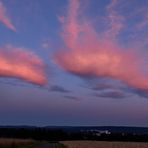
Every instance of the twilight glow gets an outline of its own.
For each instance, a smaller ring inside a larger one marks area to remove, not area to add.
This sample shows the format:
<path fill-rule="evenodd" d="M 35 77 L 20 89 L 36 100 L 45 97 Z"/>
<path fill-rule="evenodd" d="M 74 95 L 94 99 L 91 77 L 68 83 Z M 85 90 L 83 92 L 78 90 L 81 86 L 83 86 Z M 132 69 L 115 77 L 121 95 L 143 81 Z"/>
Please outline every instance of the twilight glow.
<path fill-rule="evenodd" d="M 0 95 L 0 117 L 2 126 L 12 124 L 16 125 L 20 124 L 43 125 L 109 125 L 120 125 L 143 126 L 147 126 L 148 122 L 147 108 L 148 102 L 148 50 L 148 19 L 147 12 L 148 0 L 132 0 L 128 1 L 124 0 L 57 0 L 52 1 L 46 0 L 10 0 L 0 0 Z"/>

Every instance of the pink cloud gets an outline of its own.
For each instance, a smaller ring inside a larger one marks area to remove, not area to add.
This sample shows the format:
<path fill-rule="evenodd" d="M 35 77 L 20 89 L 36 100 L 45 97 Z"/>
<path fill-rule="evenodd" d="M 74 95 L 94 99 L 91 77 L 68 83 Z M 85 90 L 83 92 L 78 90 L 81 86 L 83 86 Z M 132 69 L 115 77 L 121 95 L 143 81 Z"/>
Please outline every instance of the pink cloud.
<path fill-rule="evenodd" d="M 122 21 L 122 16 L 118 15 L 114 9 L 113 9 L 117 3 L 117 0 L 113 0 L 108 7 L 108 13 L 109 13 L 108 17 L 110 21 L 110 28 L 103 33 L 103 37 L 98 34 L 93 28 L 89 20 L 85 19 L 85 21 L 81 22 L 80 26 L 78 16 L 79 8 L 79 1 L 74 2 L 73 0 L 70 0 L 68 9 L 69 15 L 66 17 L 62 17 L 62 20 L 67 20 L 62 23 L 64 29 L 63 32 L 64 35 L 62 35 L 65 45 L 69 48 L 66 50 L 60 50 L 56 53 L 54 57 L 57 64 L 64 69 L 69 72 L 80 75 L 87 76 L 92 75 L 98 77 L 105 76 L 121 80 L 129 85 L 134 87 L 143 89 L 148 87 L 148 71 L 145 70 L 146 68 L 144 63 L 148 56 L 140 57 L 140 54 L 132 49 L 125 49 L 118 45 L 117 41 L 111 39 L 116 39 L 116 37 L 119 33 L 123 26 Z M 106 37 L 106 33 L 108 36 L 110 37 Z"/>
<path fill-rule="evenodd" d="M 123 16 L 119 15 L 120 14 L 116 11 L 117 5 L 118 7 L 119 1 L 117 0 L 111 0 L 111 2 L 107 7 L 107 9 L 108 15 L 106 19 L 109 25 L 107 30 L 106 31 L 104 35 L 106 35 L 104 36 L 111 39 L 115 39 L 118 34 L 119 36 L 119 34 L 121 30 L 124 26 L 123 24 L 124 18 Z"/>
<path fill-rule="evenodd" d="M 72 0 L 74 1 L 69 0 L 69 6 L 68 13 L 67 17 L 61 16 L 60 15 L 59 19 L 63 25 L 63 29 L 64 33 L 62 33 L 62 35 L 65 41 L 65 44 L 68 46 L 66 47 L 72 48 L 74 45 L 78 37 L 79 31 L 80 33 L 79 23 L 77 18 L 78 16 L 79 4 L 79 0 Z"/>
<path fill-rule="evenodd" d="M 3 47 L 0 47 L 0 77 L 8 77 L 17 78 L 30 82 L 34 84 L 43 85 L 47 83 L 45 72 L 45 67 L 41 59 L 33 53 L 26 50 L 27 49 L 15 47 L 13 46 L 7 45 Z"/>
<path fill-rule="evenodd" d="M 55 59 L 56 57 L 56 62 L 63 68 L 68 71 L 72 73 L 87 76 L 91 75 L 92 76 L 99 76 L 97 77 L 104 76 L 108 76 L 113 78 L 118 79 L 134 87 L 141 88 L 148 88 L 148 76 L 147 76 L 142 72 L 140 67 L 142 63 L 145 60 L 139 60 L 139 58 L 137 54 L 129 53 L 130 52 L 127 53 L 122 50 L 118 47 L 114 45 L 112 45 L 106 42 L 102 43 L 100 43 L 96 44 L 95 43 L 96 47 L 95 49 L 91 48 L 88 48 L 87 45 L 83 45 L 83 48 L 78 48 L 74 50 L 68 51 L 62 51 L 57 53 Z"/>
<path fill-rule="evenodd" d="M 7 27 L 13 31 L 16 31 L 16 29 L 12 23 L 10 19 L 7 15 L 7 13 L 6 9 L 3 4 L 4 3 L 0 2 L 0 22 L 2 23 Z"/>

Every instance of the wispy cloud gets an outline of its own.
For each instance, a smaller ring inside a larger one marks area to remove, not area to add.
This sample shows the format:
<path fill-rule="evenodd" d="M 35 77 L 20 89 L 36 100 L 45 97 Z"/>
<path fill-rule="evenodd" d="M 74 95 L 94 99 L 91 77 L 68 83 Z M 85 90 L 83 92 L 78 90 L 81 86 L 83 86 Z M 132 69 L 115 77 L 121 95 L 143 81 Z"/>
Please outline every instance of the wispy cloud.
<path fill-rule="evenodd" d="M 80 99 L 74 96 L 65 96 L 63 97 L 71 100 L 75 100 L 78 101 Z"/>
<path fill-rule="evenodd" d="M 102 83 L 98 84 L 94 85 L 96 86 L 91 87 L 91 89 L 96 91 L 110 89 L 114 88 L 112 85 L 103 83 Z"/>
<path fill-rule="evenodd" d="M 70 91 L 61 86 L 57 85 L 53 85 L 51 86 L 50 86 L 49 90 L 55 92 L 65 93 L 69 93 Z"/>
<path fill-rule="evenodd" d="M 17 78 L 30 82 L 34 84 L 43 85 L 47 83 L 45 72 L 45 67 L 42 60 L 36 55 L 32 52 L 25 50 L 27 49 L 15 47 L 10 45 L 5 45 L 7 46 L 0 47 L 0 77 L 10 77 Z"/>
<path fill-rule="evenodd" d="M 138 95 L 145 98 L 148 98 L 148 89 L 142 90 L 144 89 L 138 89 L 134 91 L 138 94 L 136 95 Z"/>
<path fill-rule="evenodd" d="M 145 7 L 143 8 L 138 11 L 142 18 L 140 22 L 139 20 L 139 23 L 136 24 L 136 28 L 141 30 L 145 27 L 148 26 L 148 18 L 147 11 L 147 7 Z"/>
<path fill-rule="evenodd" d="M 129 88 L 125 90 L 128 91 L 126 92 L 132 93 L 144 98 L 148 98 L 148 89 L 139 89 L 133 88 Z"/>
<path fill-rule="evenodd" d="M 74 1 L 68 0 L 69 1 L 68 10 L 68 14 L 65 18 L 65 16 L 60 16 L 59 19 L 62 24 L 63 24 L 63 28 L 62 28 L 64 32 L 62 34 L 63 37 L 67 47 L 69 48 L 73 48 L 73 45 L 74 47 L 76 41 L 78 38 L 79 32 L 80 34 L 79 22 L 77 18 L 78 18 L 79 4 L 79 0 L 72 0 Z"/>
<path fill-rule="evenodd" d="M 5 7 L 1 1 L 0 2 L 0 22 L 4 24 L 5 26 L 13 31 L 16 31 L 16 29 L 12 22 L 11 23 L 11 19 L 8 17 L 6 8 Z"/>
<path fill-rule="evenodd" d="M 119 0 L 111 0 L 111 3 L 107 6 L 107 10 L 108 14 L 106 20 L 108 24 L 108 27 L 104 35 L 106 38 L 112 40 L 110 39 L 115 39 L 119 34 L 124 25 L 123 26 L 124 18 L 121 14 L 120 16 L 116 9 L 119 3 Z"/>
<path fill-rule="evenodd" d="M 126 98 L 128 95 L 123 92 L 115 90 L 113 91 L 108 91 L 97 93 L 95 93 L 95 96 L 98 97 L 108 98 L 119 99 Z"/>

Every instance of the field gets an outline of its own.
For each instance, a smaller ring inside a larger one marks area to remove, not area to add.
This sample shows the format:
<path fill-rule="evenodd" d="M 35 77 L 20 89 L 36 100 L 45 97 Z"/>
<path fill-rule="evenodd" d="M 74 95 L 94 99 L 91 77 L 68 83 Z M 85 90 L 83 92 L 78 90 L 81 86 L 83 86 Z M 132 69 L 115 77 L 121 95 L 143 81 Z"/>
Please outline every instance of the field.
<path fill-rule="evenodd" d="M 65 142 L 60 142 L 65 145 L 69 148 L 148 148 L 148 143 L 136 142 L 106 142 L 102 141 L 104 142 L 100 141 L 63 141 Z"/>
<path fill-rule="evenodd" d="M 66 147 L 61 143 L 56 142 L 40 141 L 30 140 L 32 139 L 28 140 L 21 139 L 5 138 L 0 138 L 0 148 L 68 148 Z"/>
<path fill-rule="evenodd" d="M 33 140 L 28 140 L 14 139 L 10 139 L 0 138 L 0 148 L 42 148 L 46 147 L 53 148 L 148 148 L 148 143 L 140 142 L 114 142 L 96 141 L 63 141 L 59 143 L 42 142 L 38 142 Z"/>
<path fill-rule="evenodd" d="M 0 138 L 0 148 L 32 148 L 37 145 L 40 143 L 33 140 L 28 140 L 18 139 Z"/>

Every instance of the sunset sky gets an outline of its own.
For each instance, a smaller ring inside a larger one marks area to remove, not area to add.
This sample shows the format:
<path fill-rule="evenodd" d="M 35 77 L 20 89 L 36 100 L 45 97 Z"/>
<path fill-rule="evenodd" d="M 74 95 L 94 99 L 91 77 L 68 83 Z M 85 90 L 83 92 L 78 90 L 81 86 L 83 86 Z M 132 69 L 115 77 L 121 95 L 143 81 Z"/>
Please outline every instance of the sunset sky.
<path fill-rule="evenodd" d="M 0 125 L 35 125 L 39 126 L 54 125 L 92 125 L 105 126 L 109 125 L 118 126 L 148 126 L 148 27 L 148 0 L 54 0 L 0 0 Z"/>

